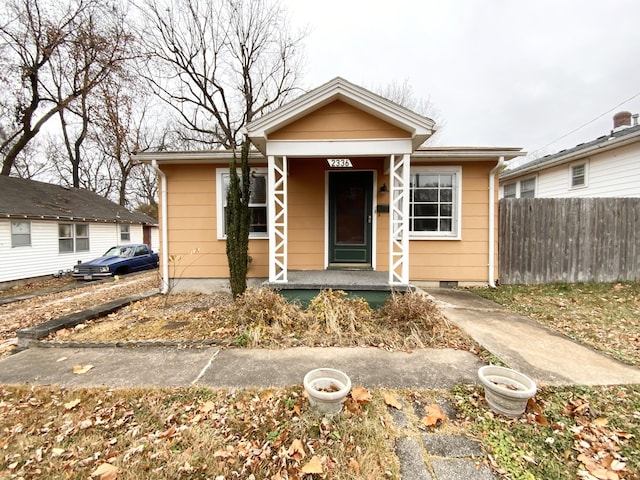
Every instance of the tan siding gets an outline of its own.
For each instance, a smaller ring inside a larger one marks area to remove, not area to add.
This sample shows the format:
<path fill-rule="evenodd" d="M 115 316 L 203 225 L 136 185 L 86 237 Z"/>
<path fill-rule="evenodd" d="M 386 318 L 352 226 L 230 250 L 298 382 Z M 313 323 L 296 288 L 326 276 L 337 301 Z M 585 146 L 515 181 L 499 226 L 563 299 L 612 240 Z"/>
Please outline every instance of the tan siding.
<path fill-rule="evenodd" d="M 496 162 L 470 162 L 462 164 L 462 241 L 439 240 L 441 241 L 415 240 L 410 242 L 410 278 L 414 281 L 448 281 L 471 282 L 486 282 L 488 277 L 488 175 Z"/>
<path fill-rule="evenodd" d="M 411 134 L 383 120 L 341 101 L 337 100 L 318 109 L 282 128 L 269 134 L 269 140 L 342 139 L 400 138 L 410 138 Z"/>

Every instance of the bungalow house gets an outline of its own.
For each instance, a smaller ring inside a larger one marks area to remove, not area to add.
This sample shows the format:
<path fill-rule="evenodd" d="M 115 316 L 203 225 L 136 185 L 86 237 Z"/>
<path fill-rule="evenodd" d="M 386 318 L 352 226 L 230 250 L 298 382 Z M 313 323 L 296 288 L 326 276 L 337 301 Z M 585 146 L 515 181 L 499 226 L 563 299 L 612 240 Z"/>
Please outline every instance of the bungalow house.
<path fill-rule="evenodd" d="M 638 116 L 627 112 L 619 112 L 614 117 L 613 131 L 594 140 L 554 154 L 542 157 L 503 172 L 500 176 L 500 190 L 501 198 L 594 197 L 640 197 L 640 125 L 638 125 Z"/>
<path fill-rule="evenodd" d="M 145 242 L 156 248 L 159 244 L 157 223 L 155 219 L 143 214 L 133 212 L 94 193 L 82 189 L 72 188 L 14 177 L 0 176 L 0 283 L 67 272 L 79 261 L 86 261 L 100 256 L 113 245 Z"/>
<path fill-rule="evenodd" d="M 434 122 L 343 79 L 336 78 L 250 123 L 245 132 L 255 148 L 250 155 L 252 218 L 249 251 L 251 261 L 248 275 L 251 279 L 268 280 L 269 285 L 284 288 L 315 272 L 333 273 L 356 270 L 355 276 L 375 274 L 387 288 L 418 284 L 492 284 L 496 274 L 496 231 L 497 173 L 510 159 L 523 154 L 519 148 L 455 147 L 421 147 L 434 132 Z M 143 152 L 136 159 L 151 164 L 158 172 L 160 183 L 161 264 L 165 291 L 179 283 L 181 289 L 210 290 L 227 281 L 228 267 L 225 251 L 225 207 L 231 151 L 195 151 L 187 152 Z"/>

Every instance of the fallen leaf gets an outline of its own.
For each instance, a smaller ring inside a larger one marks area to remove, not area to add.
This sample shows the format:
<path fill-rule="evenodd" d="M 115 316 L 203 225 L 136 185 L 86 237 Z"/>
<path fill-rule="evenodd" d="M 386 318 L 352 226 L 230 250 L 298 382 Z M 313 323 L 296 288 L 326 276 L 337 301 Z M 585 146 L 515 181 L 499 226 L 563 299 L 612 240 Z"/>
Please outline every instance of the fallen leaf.
<path fill-rule="evenodd" d="M 65 404 L 64 405 L 64 406 L 66 410 L 70 410 L 74 408 L 78 405 L 80 404 L 80 399 L 75 399 Z"/>
<path fill-rule="evenodd" d="M 625 469 L 626 467 L 626 463 L 615 459 L 611 462 L 610 466 L 611 470 L 616 471 L 621 471 Z"/>
<path fill-rule="evenodd" d="M 359 464 L 356 459 L 351 458 L 348 464 L 351 469 L 353 470 L 356 475 L 359 475 L 360 473 L 360 469 Z"/>
<path fill-rule="evenodd" d="M 62 455 L 65 451 L 65 449 L 59 448 L 52 448 L 52 451 L 51 449 L 52 456 L 56 457 Z"/>
<path fill-rule="evenodd" d="M 402 409 L 402 405 L 393 394 L 388 393 L 384 393 L 383 396 L 384 402 L 388 405 L 400 410 Z"/>
<path fill-rule="evenodd" d="M 110 463 L 104 463 L 99 466 L 91 473 L 91 477 L 95 477 L 101 480 L 112 480 L 116 479 L 118 472 L 118 468 Z"/>
<path fill-rule="evenodd" d="M 608 422 L 607 418 L 603 417 L 599 417 L 593 421 L 594 424 L 600 426 L 605 426 L 609 423 Z"/>
<path fill-rule="evenodd" d="M 83 365 L 85 366 L 79 365 L 75 365 L 73 368 L 73 373 L 76 374 L 83 374 L 87 372 L 93 368 L 93 365 Z"/>
<path fill-rule="evenodd" d="M 356 402 L 361 403 L 368 403 L 372 400 L 372 396 L 370 392 L 361 386 L 355 386 L 351 392 L 351 396 Z"/>
<path fill-rule="evenodd" d="M 306 456 L 302 442 L 298 439 L 294 439 L 288 451 L 289 457 L 293 458 L 297 461 L 301 460 Z"/>
<path fill-rule="evenodd" d="M 317 456 L 313 456 L 309 462 L 302 467 L 301 471 L 306 474 L 323 474 L 323 469 L 321 461 Z"/>
<path fill-rule="evenodd" d="M 67 357 L 61 357 L 57 359 L 56 362 L 61 362 L 67 360 Z"/>
<path fill-rule="evenodd" d="M 447 415 L 443 412 L 438 404 L 433 404 L 425 407 L 425 417 L 421 421 L 425 426 L 430 427 L 434 427 L 439 421 L 443 421 L 447 419 Z"/>

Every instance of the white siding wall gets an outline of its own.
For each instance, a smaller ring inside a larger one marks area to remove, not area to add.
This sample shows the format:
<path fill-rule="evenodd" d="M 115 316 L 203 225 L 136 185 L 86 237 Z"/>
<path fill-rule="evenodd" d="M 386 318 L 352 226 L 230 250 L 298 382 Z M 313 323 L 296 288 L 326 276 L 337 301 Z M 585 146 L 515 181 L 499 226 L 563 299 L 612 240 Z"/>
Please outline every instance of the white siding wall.
<path fill-rule="evenodd" d="M 582 163 L 584 159 L 545 170 L 537 173 L 536 197 L 640 197 L 640 144 L 635 144 L 588 157 L 587 162 L 587 186 L 573 189 L 570 186 L 570 167 L 575 164 Z M 508 184 L 530 178 L 531 174 L 522 177 L 505 180 L 502 184 Z"/>
<path fill-rule="evenodd" d="M 89 239 L 90 251 L 86 252 L 64 253 L 59 253 L 58 242 L 58 221 L 31 221 L 31 246 L 11 248 L 11 221 L 3 218 L 0 222 L 0 282 L 54 274 L 61 270 L 65 271 L 72 268 L 78 261 L 87 261 L 100 256 L 110 247 L 123 243 L 141 243 L 143 235 L 141 225 L 131 225 L 131 241 L 121 243 L 119 227 L 114 223 L 89 223 Z"/>

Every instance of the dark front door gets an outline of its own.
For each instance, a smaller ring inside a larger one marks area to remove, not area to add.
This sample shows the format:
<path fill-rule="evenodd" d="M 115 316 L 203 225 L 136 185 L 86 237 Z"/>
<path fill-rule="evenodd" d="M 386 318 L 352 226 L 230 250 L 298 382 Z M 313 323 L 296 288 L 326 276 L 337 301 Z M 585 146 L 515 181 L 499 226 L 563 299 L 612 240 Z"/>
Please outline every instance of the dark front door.
<path fill-rule="evenodd" d="M 329 179 L 329 249 L 329 261 L 332 266 L 340 266 L 340 264 L 356 264 L 363 267 L 371 265 L 372 219 L 372 200 L 373 172 L 329 172 Z"/>

